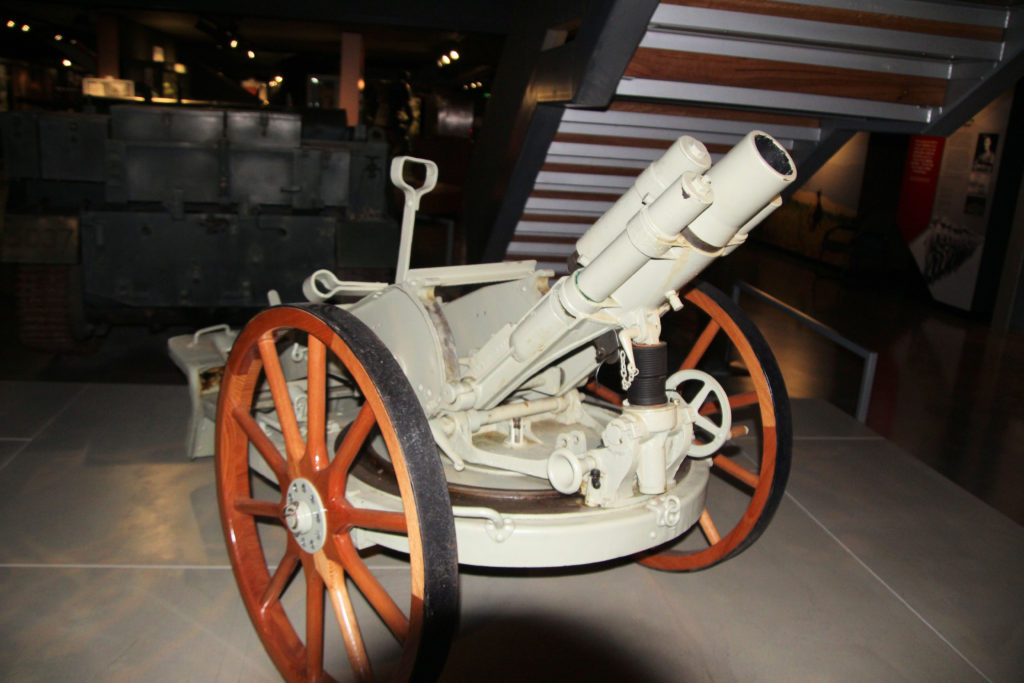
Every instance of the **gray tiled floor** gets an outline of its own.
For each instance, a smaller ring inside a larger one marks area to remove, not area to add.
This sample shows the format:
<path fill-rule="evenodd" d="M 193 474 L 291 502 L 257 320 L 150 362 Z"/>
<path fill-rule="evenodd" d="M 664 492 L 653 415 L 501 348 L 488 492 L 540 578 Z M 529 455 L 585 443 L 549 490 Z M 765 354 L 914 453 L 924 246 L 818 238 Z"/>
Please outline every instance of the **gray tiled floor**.
<path fill-rule="evenodd" d="M 836 330 L 850 340 L 878 353 L 867 423 L 873 430 L 1024 526 L 1024 518 L 1024 419 L 1024 334 L 997 332 L 985 318 L 938 305 L 928 295 L 915 267 L 900 271 L 896 264 L 860 263 L 872 270 L 842 272 L 754 243 L 715 263 L 703 275 L 728 293 L 737 281 L 747 282 Z M 853 414 L 861 387 L 863 360 L 754 296 L 743 293 L 740 304 L 766 338 L 782 370 L 791 397 L 827 399 Z"/>
<path fill-rule="evenodd" d="M 763 539 L 743 555 L 709 571 L 688 575 L 663 574 L 626 561 L 561 572 L 463 571 L 462 620 L 445 675 L 445 680 L 617 680 L 654 681 L 805 680 L 1012 681 L 1024 679 L 1024 530 L 829 405 L 815 400 L 794 403 L 796 432 L 793 472 L 787 496 Z M 183 386 L 0 383 L 0 605 L 0 669 L 5 680 L 273 680 L 277 677 L 256 637 L 238 597 L 218 527 L 211 462 L 187 462 L 183 455 L 187 397 Z"/>
<path fill-rule="evenodd" d="M 84 385 L 73 383 L 19 382 L 0 382 L 0 436 L 7 439 L 30 439 L 34 437 L 63 411 L 84 389 Z"/>

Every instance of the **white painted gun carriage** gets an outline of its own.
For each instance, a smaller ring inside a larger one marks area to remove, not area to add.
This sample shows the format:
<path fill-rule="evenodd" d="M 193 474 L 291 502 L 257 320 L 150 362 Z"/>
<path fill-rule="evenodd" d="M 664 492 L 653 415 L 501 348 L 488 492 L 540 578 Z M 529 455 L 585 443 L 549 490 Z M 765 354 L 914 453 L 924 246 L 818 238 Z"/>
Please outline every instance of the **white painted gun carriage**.
<path fill-rule="evenodd" d="M 415 211 L 438 177 L 433 162 L 403 157 L 394 160 L 390 175 L 406 196 L 396 283 L 339 282 L 330 271 L 314 272 L 303 285 L 309 304 L 277 305 L 259 314 L 239 334 L 222 327 L 171 340 L 172 355 L 189 376 L 194 395 L 192 447 L 195 456 L 215 442 L 218 495 L 228 549 L 244 602 L 270 656 L 287 679 L 316 680 L 326 669 L 351 667 L 358 679 L 384 673 L 399 679 L 436 676 L 443 664 L 458 612 L 457 563 L 499 567 L 558 567 L 632 556 L 657 569 L 690 572 L 735 556 L 760 536 L 781 498 L 789 468 L 790 434 L 788 400 L 775 360 L 754 325 L 721 293 L 694 279 L 709 263 L 739 247 L 751 229 L 782 203 L 779 194 L 795 177 L 794 163 L 776 139 L 755 130 L 715 164 L 700 141 L 680 137 L 578 241 L 573 272 L 557 280 L 530 261 L 409 270 Z M 324 592 L 329 597 L 345 647 L 325 650 Z M 616 366 L 624 395 L 594 381 L 603 366 Z M 422 164 L 426 180 L 416 187 L 405 180 L 404 170 Z M 401 554 L 367 555 L 375 547 Z"/>

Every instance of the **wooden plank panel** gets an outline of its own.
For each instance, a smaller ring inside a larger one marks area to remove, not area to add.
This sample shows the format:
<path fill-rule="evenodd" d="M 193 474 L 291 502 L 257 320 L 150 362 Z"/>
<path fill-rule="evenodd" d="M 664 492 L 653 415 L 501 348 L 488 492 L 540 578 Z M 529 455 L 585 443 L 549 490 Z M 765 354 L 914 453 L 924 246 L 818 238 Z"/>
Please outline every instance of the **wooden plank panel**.
<path fill-rule="evenodd" d="M 513 242 L 549 243 L 564 244 L 575 244 L 578 239 L 578 237 L 550 235 L 532 235 L 517 233 L 513 237 Z"/>
<path fill-rule="evenodd" d="M 818 118 L 769 113 L 764 113 L 676 104 L 672 103 L 616 99 L 609 106 L 610 110 L 627 112 L 696 118 L 716 119 L 812 128 L 820 128 L 820 122 Z"/>
<path fill-rule="evenodd" d="M 554 139 L 555 142 L 607 145 L 655 149 L 667 149 L 672 141 L 641 138 L 631 138 L 569 133 L 557 133 Z"/>
<path fill-rule="evenodd" d="M 596 201 L 617 201 L 621 195 L 617 193 L 595 193 L 566 191 L 546 190 L 534 190 L 530 193 L 530 197 L 535 198 L 560 199 L 573 200 Z"/>
<path fill-rule="evenodd" d="M 672 140 L 664 140 L 640 138 L 629 138 L 623 137 L 580 134 L 558 133 L 553 141 L 559 142 L 585 144 L 618 146 L 667 150 L 673 142 Z M 731 149 L 730 145 L 711 144 L 706 146 L 710 153 L 724 153 Z"/>
<path fill-rule="evenodd" d="M 503 259 L 504 262 L 510 262 L 535 261 L 537 264 L 537 269 L 555 270 L 556 275 L 568 273 L 567 268 L 568 254 L 560 253 L 525 254 L 513 250 L 514 244 L 511 244 Z"/>
<path fill-rule="evenodd" d="M 583 174 L 612 176 L 625 177 L 636 177 L 642 169 L 624 168 L 605 166 L 596 166 L 579 164 L 557 163 L 546 163 L 541 167 L 541 171 Z"/>
<path fill-rule="evenodd" d="M 585 224 L 589 225 L 597 220 L 594 216 L 578 216 L 555 214 L 523 214 L 520 219 L 521 222 L 545 222 L 556 223 L 579 224 Z"/>
<path fill-rule="evenodd" d="M 567 272 L 567 266 L 562 265 L 567 257 L 559 253 L 535 254 L 518 253 L 510 250 L 516 245 L 512 244 L 509 251 L 505 254 L 504 261 L 515 261 L 532 260 L 540 262 L 552 262 L 561 265 L 561 270 L 555 267 L 556 274 L 559 272 Z"/>
<path fill-rule="evenodd" d="M 666 4 L 701 8 L 817 21 L 864 27 L 994 42 L 1002 42 L 1004 33 L 1003 28 L 948 22 L 855 10 L 760 0 L 661 0 Z"/>
<path fill-rule="evenodd" d="M 624 75 L 632 77 L 799 93 L 928 106 L 940 106 L 944 101 L 946 82 L 941 79 L 918 78 L 901 75 L 745 58 L 682 52 L 661 49 L 641 48 L 636 51 Z"/>

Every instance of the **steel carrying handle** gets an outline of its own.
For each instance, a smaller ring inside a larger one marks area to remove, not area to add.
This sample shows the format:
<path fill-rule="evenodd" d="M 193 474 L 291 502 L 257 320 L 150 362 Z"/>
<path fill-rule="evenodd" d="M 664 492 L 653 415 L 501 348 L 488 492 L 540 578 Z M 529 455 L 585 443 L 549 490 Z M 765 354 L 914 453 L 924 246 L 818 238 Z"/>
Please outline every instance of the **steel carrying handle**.
<path fill-rule="evenodd" d="M 405 198 L 396 272 L 396 284 L 405 281 L 409 268 L 414 227 L 416 213 L 419 208 L 420 197 L 429 192 L 435 187 L 438 176 L 438 167 L 433 161 L 408 156 L 400 156 L 393 159 L 390 169 L 390 177 L 395 186 L 403 191 Z M 421 164 L 425 167 L 426 173 L 423 184 L 417 188 L 405 181 L 404 170 L 406 163 L 412 163 Z"/>

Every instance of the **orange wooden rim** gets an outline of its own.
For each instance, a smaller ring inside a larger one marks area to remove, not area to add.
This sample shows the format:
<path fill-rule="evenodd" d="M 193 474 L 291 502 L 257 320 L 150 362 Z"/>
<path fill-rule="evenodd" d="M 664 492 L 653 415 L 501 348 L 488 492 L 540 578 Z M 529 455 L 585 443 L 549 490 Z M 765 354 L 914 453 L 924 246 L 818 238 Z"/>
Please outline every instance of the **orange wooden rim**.
<path fill-rule="evenodd" d="M 694 367 L 718 330 L 724 331 L 742 358 L 754 383 L 757 402 L 760 410 L 763 446 L 760 471 L 756 473 L 749 472 L 722 456 L 716 456 L 712 463 L 724 472 L 749 485 L 754 484 L 752 497 L 739 522 L 724 536 L 716 529 L 707 511 L 702 514 L 700 525 L 710 543 L 708 548 L 698 551 L 666 550 L 660 553 L 643 556 L 638 561 L 647 566 L 668 571 L 684 571 L 702 568 L 720 561 L 739 547 L 752 531 L 764 512 L 774 481 L 778 443 L 776 428 L 776 419 L 771 390 L 755 351 L 735 321 L 708 295 L 694 287 L 683 297 L 708 315 L 711 319 L 698 338 L 695 348 L 687 356 L 681 368 Z M 735 396 L 737 404 L 748 405 L 752 402 L 746 393 Z"/>
<path fill-rule="evenodd" d="M 402 448 L 391 417 L 372 378 L 346 343 L 325 322 L 312 313 L 294 308 L 274 308 L 261 313 L 244 329 L 236 341 L 226 367 L 218 404 L 216 469 L 219 506 L 229 557 L 245 606 L 266 650 L 283 676 L 290 681 L 327 680 L 322 668 L 323 644 L 323 590 L 325 585 L 335 609 L 356 678 L 367 681 L 372 675 L 344 583 L 346 573 L 404 645 L 395 678 L 407 679 L 415 661 L 423 627 L 424 564 L 419 522 Z M 312 415 L 325 411 L 326 355 L 328 349 L 350 374 L 366 400 L 357 420 L 359 437 L 365 439 L 375 423 L 379 428 L 393 462 L 404 512 L 389 513 L 353 508 L 344 498 L 344 480 L 361 443 L 354 443 L 346 436 L 333 461 L 329 460 L 325 441 L 319 437 L 303 441 L 289 413 L 292 404 L 281 395 L 283 378 L 273 343 L 278 333 L 291 329 L 309 333 L 309 370 L 310 434 L 324 434 L 322 419 Z M 285 553 L 270 570 L 260 542 L 256 518 L 273 516 L 274 502 L 254 501 L 249 479 L 248 451 L 251 441 L 278 476 L 283 498 L 275 506 L 281 509 L 288 483 L 300 475 L 314 483 L 326 507 L 329 541 L 314 555 L 304 552 L 289 533 Z M 353 526 L 405 532 L 408 536 L 411 573 L 411 593 L 407 619 L 362 562 L 348 533 Z M 286 453 L 280 462 L 263 450 L 275 448 L 268 438 L 260 439 L 259 426 L 246 421 L 261 371 L 265 372 L 285 434 Z M 306 578 L 307 638 L 304 644 L 280 602 L 281 592 L 300 563 Z"/>

